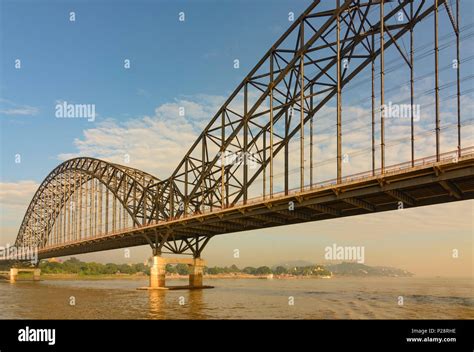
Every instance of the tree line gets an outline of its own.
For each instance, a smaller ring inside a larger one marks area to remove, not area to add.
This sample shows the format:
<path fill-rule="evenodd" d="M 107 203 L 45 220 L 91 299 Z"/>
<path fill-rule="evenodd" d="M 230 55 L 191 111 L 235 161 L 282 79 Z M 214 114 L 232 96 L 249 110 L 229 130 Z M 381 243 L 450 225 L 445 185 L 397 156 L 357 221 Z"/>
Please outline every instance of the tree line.
<path fill-rule="evenodd" d="M 149 267 L 142 263 L 132 264 L 121 264 L 109 263 L 105 264 L 93 262 L 85 262 L 81 261 L 76 258 L 71 258 L 63 262 L 56 262 L 42 261 L 39 266 L 44 274 L 61 274 L 98 275 L 129 274 L 134 274 L 141 273 L 149 275 L 150 271 Z M 217 266 L 204 268 L 204 273 L 209 275 L 228 274 L 268 275 L 272 274 L 277 275 L 310 276 L 330 276 L 331 272 L 319 265 L 289 268 L 282 266 L 278 266 L 271 268 L 267 266 L 254 267 L 248 266 L 242 269 L 238 268 L 235 264 L 230 266 L 220 267 Z M 174 265 L 168 264 L 166 268 L 167 273 L 173 274 L 186 275 L 189 273 L 189 265 L 181 264 Z"/>

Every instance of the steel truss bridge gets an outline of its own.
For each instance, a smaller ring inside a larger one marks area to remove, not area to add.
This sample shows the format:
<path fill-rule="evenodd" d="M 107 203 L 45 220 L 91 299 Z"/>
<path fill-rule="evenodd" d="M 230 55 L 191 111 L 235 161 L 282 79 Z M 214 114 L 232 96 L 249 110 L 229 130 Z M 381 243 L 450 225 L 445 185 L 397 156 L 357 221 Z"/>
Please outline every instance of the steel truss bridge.
<path fill-rule="evenodd" d="M 470 120 L 462 120 L 461 71 L 460 47 L 462 28 L 459 24 L 459 1 L 429 0 L 424 1 L 334 0 L 313 2 L 272 46 L 222 105 L 168 178 L 162 179 L 133 168 L 88 157 L 71 159 L 56 167 L 43 181 L 27 209 L 16 240 L 16 247 L 39 247 L 39 259 L 150 244 L 155 256 L 162 253 L 189 254 L 199 258 L 204 247 L 213 236 L 233 232 L 371 213 L 474 198 L 474 147 L 461 143 L 462 129 Z M 412 108 L 417 101 L 415 67 L 419 52 L 414 44 L 419 25 L 428 21 L 432 39 L 427 48 L 432 60 L 432 114 L 428 117 L 432 123 L 434 139 L 428 156 L 416 157 L 416 120 L 412 111 L 407 122 L 410 127 L 405 143 L 411 156 L 402 163 L 388 164 L 386 100 L 387 89 L 385 79 L 389 69 L 386 57 L 395 57 L 390 66 L 404 67 L 408 75 L 408 98 Z M 371 105 L 366 121 L 369 127 L 366 138 L 370 143 L 367 172 L 349 175 L 344 173 L 343 122 L 343 95 L 364 73 L 368 77 L 366 101 Z M 454 121 L 449 132 L 454 138 L 454 148 L 442 150 L 443 125 L 440 93 L 443 89 L 439 54 L 444 37 L 449 39 L 451 54 L 459 66 L 451 73 L 453 79 Z M 332 101 L 335 108 L 330 111 L 330 120 L 335 130 L 330 142 L 335 146 L 333 177 L 326 181 L 318 180 L 317 148 L 320 142 L 312 132 L 318 128 L 324 110 Z M 448 38 L 438 35 L 440 20 L 448 24 Z"/>

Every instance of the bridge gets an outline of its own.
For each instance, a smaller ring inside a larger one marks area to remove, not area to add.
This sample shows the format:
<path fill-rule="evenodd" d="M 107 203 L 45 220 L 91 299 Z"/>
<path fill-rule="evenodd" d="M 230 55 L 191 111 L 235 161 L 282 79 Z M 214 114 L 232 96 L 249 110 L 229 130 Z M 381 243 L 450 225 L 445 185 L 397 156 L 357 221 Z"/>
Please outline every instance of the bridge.
<path fill-rule="evenodd" d="M 204 262 L 201 258 L 203 250 L 213 236 L 229 233 L 471 199 L 474 195 L 474 147 L 461 139 L 463 129 L 473 122 L 462 115 L 461 83 L 472 76 L 461 77 L 461 64 L 472 58 L 460 59 L 460 47 L 464 28 L 459 25 L 459 1 L 429 0 L 425 1 L 335 0 L 331 1 L 313 1 L 272 46 L 222 105 L 168 178 L 161 179 L 135 168 L 88 157 L 80 157 L 63 162 L 46 177 L 33 197 L 21 224 L 15 246 L 37 248 L 40 259 L 144 245 L 152 247 L 154 262 L 151 272 L 150 288 L 163 288 L 167 253 L 193 256 L 185 261 L 191 267 L 190 287 L 201 287 Z M 393 117 L 388 115 L 386 94 L 401 89 L 399 83 L 389 89 L 385 76 L 402 68 L 407 77 L 408 101 L 407 136 L 394 142 L 386 133 Z M 429 114 L 421 116 L 431 124 L 421 132 L 433 137 L 424 155 L 417 155 L 417 121 L 414 105 L 430 95 Z M 344 144 L 343 123 L 348 125 L 355 121 L 363 121 L 369 147 L 362 150 L 347 150 Z M 335 133 L 328 137 L 336 152 L 325 160 L 317 162 L 317 149 L 324 142 L 313 133 L 328 116 Z M 357 87 L 370 107 L 362 117 L 344 115 L 344 94 Z M 428 44 L 415 47 L 417 30 L 422 23 L 428 23 L 433 38 Z M 367 155 L 364 172 L 351 173 L 346 158 Z M 416 76 L 416 61 L 428 57 L 433 61 L 429 75 Z M 434 86 L 422 95 L 415 95 L 417 80 L 429 76 Z M 449 51 L 457 66 L 449 72 L 440 64 L 441 54 Z M 453 102 L 454 111 L 449 121 L 443 121 L 442 105 L 447 99 Z M 400 154 L 391 147 L 395 143 L 406 145 L 407 158 L 393 163 Z M 331 177 L 320 179 L 329 173 L 319 171 L 333 164 Z M 451 89 L 455 93 L 443 97 L 443 92 Z M 446 33 L 439 36 L 440 22 Z M 335 108 L 325 112 L 332 102 Z"/>

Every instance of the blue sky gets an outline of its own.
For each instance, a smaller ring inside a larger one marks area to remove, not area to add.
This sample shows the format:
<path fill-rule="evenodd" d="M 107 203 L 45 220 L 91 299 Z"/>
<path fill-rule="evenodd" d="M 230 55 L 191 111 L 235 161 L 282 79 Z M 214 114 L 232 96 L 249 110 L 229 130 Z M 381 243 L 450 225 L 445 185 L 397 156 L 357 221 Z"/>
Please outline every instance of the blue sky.
<path fill-rule="evenodd" d="M 35 116 L 12 116 L 1 114 L 1 181 L 32 179 L 39 181 L 59 162 L 58 154 L 75 152 L 74 139 L 81 138 L 83 130 L 90 127 L 85 120 L 63 121 L 54 118 L 54 107 L 57 100 L 79 103 L 96 104 L 98 119 L 113 118 L 118 121 L 151 114 L 156 107 L 180 98 L 202 94 L 225 97 L 230 93 L 289 25 L 287 12 L 292 11 L 297 15 L 308 5 L 309 1 L 268 0 L 214 1 L 208 0 L 188 1 L 19 1 L 1 0 L 1 22 L 0 103 L 4 110 L 14 107 L 30 107 L 36 111 Z M 463 1 L 462 24 L 471 22 L 467 15 L 472 11 L 472 3 Z M 421 30 L 416 33 L 418 42 L 423 42 L 431 30 Z M 441 34 L 449 29 L 446 16 L 440 16 Z M 420 61 L 417 73 L 432 68 L 432 64 Z M 365 89 L 353 91 L 346 99 L 357 98 Z M 236 70 L 232 67 L 234 58 L 240 59 L 240 69 Z M 125 58 L 131 60 L 131 68 L 126 71 L 123 67 Z M 22 164 L 14 164 L 14 154 L 21 154 Z M 76 22 L 69 22 L 69 11 L 76 12 Z M 15 59 L 21 59 L 21 70 L 14 69 Z M 185 22 L 178 21 L 178 13 L 185 12 Z M 472 54 L 472 50 L 463 47 L 463 57 Z M 441 55 L 441 66 L 452 58 Z M 426 28 L 432 29 L 431 21 L 426 22 Z"/>
<path fill-rule="evenodd" d="M 117 120 L 151 113 L 155 107 L 181 96 L 200 94 L 221 95 L 231 91 L 288 25 L 287 16 L 290 9 L 298 13 L 308 2 L 273 1 L 243 1 L 136 1 L 132 2 L 102 1 L 2 1 L 2 16 L 1 97 L 19 105 L 37 107 L 39 111 L 34 117 L 2 116 L 2 180 L 9 181 L 21 178 L 38 179 L 57 164 L 57 154 L 71 151 L 73 139 L 79 136 L 88 123 L 84 121 L 59 121 L 53 117 L 55 100 L 65 100 L 69 102 L 94 103 L 101 118 L 113 116 Z M 13 156 L 20 153 L 24 162 L 20 165 L 12 165 Z M 13 65 L 16 58 L 21 58 L 22 70 L 16 70 Z M 241 70 L 233 70 L 233 61 L 238 56 Z M 69 11 L 76 11 L 76 22 L 69 22 Z M 125 59 L 131 59 L 131 68 L 125 71 L 123 64 Z M 178 14 L 185 11 L 185 22 L 178 22 Z"/>

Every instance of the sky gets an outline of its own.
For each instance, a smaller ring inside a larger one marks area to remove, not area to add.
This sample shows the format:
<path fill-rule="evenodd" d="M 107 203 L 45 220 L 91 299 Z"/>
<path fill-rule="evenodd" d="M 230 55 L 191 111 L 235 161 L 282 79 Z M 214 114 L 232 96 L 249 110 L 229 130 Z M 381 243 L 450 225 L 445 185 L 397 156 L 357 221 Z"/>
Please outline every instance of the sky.
<path fill-rule="evenodd" d="M 290 24 L 288 12 L 294 12 L 296 17 L 309 5 L 309 1 L 268 0 L 130 1 L 20 1 L 0 0 L 0 243 L 13 243 L 24 213 L 35 191 L 47 174 L 61 162 L 76 156 L 90 156 L 123 164 L 124 155 L 130 156 L 130 165 L 151 173 L 159 178 L 167 177 L 226 98 Z M 473 200 L 429 207 L 303 224 L 220 236 L 211 241 L 203 254 L 209 265 L 273 265 L 294 260 L 324 263 L 324 247 L 334 244 L 366 246 L 366 264 L 399 267 L 421 275 L 472 276 L 473 236 Z M 352 158 L 344 168 L 346 174 L 367 171 L 370 165 L 370 156 L 356 152 L 370 146 L 367 121 L 370 108 L 370 87 L 366 80 L 368 71 L 364 71 L 355 90 L 349 85 L 343 99 L 343 115 L 345 139 L 343 147 Z M 421 105 L 421 120 L 416 124 L 417 136 L 416 153 L 418 157 L 433 155 L 433 95 L 428 92 L 433 86 L 432 32 L 433 20 L 430 16 L 416 31 L 415 45 L 419 56 L 415 66 L 417 103 Z M 454 55 L 454 39 L 445 11 L 440 12 L 440 82 L 448 87 L 440 90 L 442 125 L 442 152 L 456 149 L 456 137 L 451 126 L 455 121 L 455 87 L 448 84 L 455 78 L 450 67 Z M 472 109 L 472 58 L 474 50 L 468 42 L 473 30 L 473 2 L 462 0 L 461 23 L 463 30 L 461 50 L 463 86 L 464 146 L 473 146 Z M 320 142 L 316 150 L 316 178 L 320 181 L 331 178 L 334 170 L 334 100 L 321 110 L 321 118 L 315 129 Z M 392 48 L 387 52 L 386 101 L 403 102 L 409 97 L 408 74 L 399 55 Z M 388 164 L 409 160 L 409 126 L 406 121 L 388 121 Z M 55 117 L 55 104 L 63 102 L 96 105 L 95 121 L 84 119 L 59 119 Z M 124 258 L 122 250 L 79 256 L 85 260 L 127 262 L 141 262 L 150 255 L 148 247 L 131 249 L 131 258 Z M 460 258 L 452 258 L 452 249 L 460 249 Z M 185 107 L 186 116 L 177 115 L 178 107 Z M 409 42 L 404 38 L 402 45 L 406 51 Z M 75 12 L 75 21 L 70 21 L 70 11 Z M 234 59 L 239 59 L 239 69 L 234 68 Z M 234 249 L 239 249 L 240 257 L 234 258 Z M 124 68 L 125 60 L 129 60 L 130 68 Z M 179 21 L 181 11 L 186 20 Z"/>

